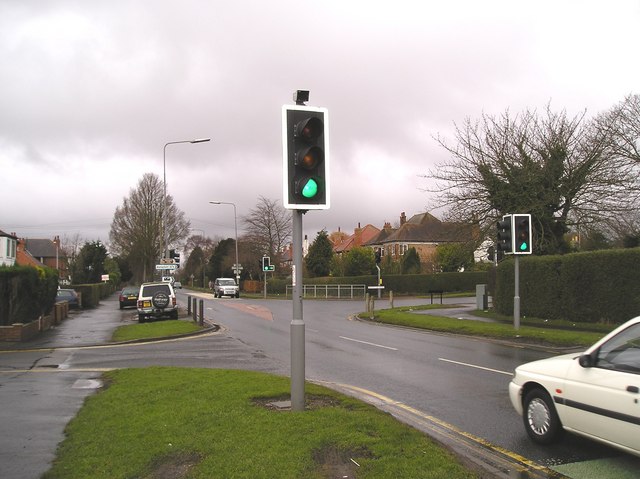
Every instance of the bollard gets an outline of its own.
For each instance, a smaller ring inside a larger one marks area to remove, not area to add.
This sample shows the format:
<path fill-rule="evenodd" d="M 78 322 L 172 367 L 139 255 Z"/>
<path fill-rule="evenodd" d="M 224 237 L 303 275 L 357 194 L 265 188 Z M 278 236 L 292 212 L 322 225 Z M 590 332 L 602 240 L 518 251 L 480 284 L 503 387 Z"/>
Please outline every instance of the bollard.
<path fill-rule="evenodd" d="M 375 319 L 375 299 L 374 295 L 371 295 L 370 298 L 370 304 L 371 302 L 370 310 L 371 314 L 370 318 L 371 320 Z"/>
<path fill-rule="evenodd" d="M 365 312 L 369 312 L 370 304 L 370 295 L 367 291 L 367 293 L 365 293 Z"/>
<path fill-rule="evenodd" d="M 389 300 L 390 308 L 393 309 L 394 307 L 394 300 L 393 291 L 390 291 L 389 294 Z"/>
<path fill-rule="evenodd" d="M 197 299 L 194 297 L 193 301 L 192 316 L 194 322 L 197 322 L 197 303 L 196 305 Z"/>
<path fill-rule="evenodd" d="M 202 298 L 199 303 L 199 317 L 200 315 L 199 324 L 201 326 L 203 326 L 204 322 L 204 301 Z"/>
<path fill-rule="evenodd" d="M 192 299 L 191 295 L 188 295 L 187 298 L 187 315 L 190 316 L 191 314 L 191 303 Z"/>

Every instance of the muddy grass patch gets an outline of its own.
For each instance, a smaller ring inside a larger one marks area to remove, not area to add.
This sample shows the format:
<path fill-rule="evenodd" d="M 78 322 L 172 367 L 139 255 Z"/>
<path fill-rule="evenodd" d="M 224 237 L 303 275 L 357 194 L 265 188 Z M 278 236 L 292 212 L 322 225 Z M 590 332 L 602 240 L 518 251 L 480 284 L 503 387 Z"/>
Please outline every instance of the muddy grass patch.
<path fill-rule="evenodd" d="M 151 464 L 149 472 L 143 479 L 178 479 L 186 477 L 190 470 L 201 462 L 203 458 L 200 454 L 193 452 L 176 452 L 157 459 Z"/>
<path fill-rule="evenodd" d="M 275 411 L 291 411 L 291 401 L 289 395 L 282 395 L 284 396 L 270 397 L 261 397 L 253 398 L 252 401 L 253 405 Z M 314 410 L 329 407 L 337 407 L 342 405 L 341 401 L 334 397 L 322 395 L 310 395 L 308 393 L 305 397 L 305 410 Z"/>
<path fill-rule="evenodd" d="M 355 478 L 360 465 L 355 458 L 370 458 L 374 456 L 365 448 L 359 448 L 358 450 L 342 449 L 333 445 L 329 445 L 319 449 L 312 451 L 312 457 L 318 471 L 323 478 L 330 479 L 338 478 L 349 479 Z"/>

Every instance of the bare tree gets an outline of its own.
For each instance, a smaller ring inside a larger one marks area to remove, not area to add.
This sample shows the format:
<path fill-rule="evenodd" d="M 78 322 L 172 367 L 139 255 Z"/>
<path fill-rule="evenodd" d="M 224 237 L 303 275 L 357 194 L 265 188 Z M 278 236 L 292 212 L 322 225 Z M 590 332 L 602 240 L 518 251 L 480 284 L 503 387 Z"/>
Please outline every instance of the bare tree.
<path fill-rule="evenodd" d="M 114 253 L 124 257 L 128 257 L 136 280 L 145 281 L 152 277 L 155 263 L 162 255 L 162 244 L 161 229 L 164 203 L 163 198 L 163 185 L 158 176 L 152 173 L 146 173 L 139 182 L 137 188 L 131 190 L 128 198 L 124 198 L 122 206 L 116 208 L 110 231 L 111 246 Z M 185 218 L 185 214 L 176 207 L 171 196 L 167 196 L 166 231 L 169 247 L 176 246 L 185 239 L 189 231 L 189 223 Z"/>
<path fill-rule="evenodd" d="M 248 215 L 243 217 L 246 240 L 252 243 L 257 251 L 270 256 L 279 256 L 290 242 L 292 231 L 292 218 L 290 213 L 280 205 L 277 200 L 270 200 L 260 196 L 256 207 L 250 211 Z"/>
<path fill-rule="evenodd" d="M 450 209 L 449 216 L 456 221 L 470 222 L 479 221 L 488 232 L 500 215 L 517 212 L 532 214 L 536 233 L 536 251 L 543 253 L 566 252 L 567 245 L 563 236 L 572 225 L 600 222 L 632 207 L 635 198 L 628 192 L 636 190 L 636 176 L 630 163 L 608 152 L 609 137 L 585 119 L 584 113 L 569 118 L 564 111 L 556 114 L 547 107 L 543 116 L 533 111 L 526 111 L 514 117 L 507 112 L 497 117 L 483 115 L 480 121 L 474 123 L 467 119 L 461 128 L 456 125 L 456 143 L 452 147 L 441 137 L 437 138 L 438 143 L 451 154 L 451 160 L 438 165 L 424 177 L 436 179 L 435 186 L 428 190 L 437 193 L 440 206 L 447 205 Z"/>

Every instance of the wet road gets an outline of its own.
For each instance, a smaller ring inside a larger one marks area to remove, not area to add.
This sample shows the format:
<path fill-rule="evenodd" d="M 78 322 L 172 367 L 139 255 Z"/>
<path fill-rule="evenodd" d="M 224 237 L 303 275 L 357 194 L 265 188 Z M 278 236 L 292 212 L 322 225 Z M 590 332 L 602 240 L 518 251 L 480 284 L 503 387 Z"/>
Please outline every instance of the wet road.
<path fill-rule="evenodd" d="M 30 351 L 0 353 L 0 400 L 5 404 L 22 405 L 20 409 L 3 408 L 0 412 L 0 423 L 7 434 L 0 434 L 0 478 L 35 478 L 47 470 L 66 423 L 77 411 L 85 397 L 92 392 L 89 380 L 99 378 L 103 369 L 160 365 L 258 370 L 289 375 L 289 330 L 292 309 L 290 301 L 271 300 L 217 299 L 205 294 L 205 317 L 223 325 L 221 333 L 177 341 L 103 347 L 79 347 L 107 342 L 114 327 L 136 320 L 135 310 L 118 311 L 117 299 L 111 298 L 94 311 L 74 315 L 56 331 L 48 332 L 29 344 Z M 383 396 L 447 423 L 460 430 L 543 465 L 556 468 L 565 464 L 605 458 L 619 459 L 619 453 L 572 436 L 553 448 L 545 448 L 531 444 L 508 400 L 507 387 L 512 369 L 520 363 L 552 355 L 547 353 L 467 338 L 453 337 L 345 319 L 350 314 L 364 309 L 364 303 L 344 301 L 304 301 L 306 332 L 306 379 L 353 386 Z M 637 469 L 640 462 L 628 456 L 621 457 Z M 19 414 L 22 409 L 36 412 L 29 415 Z M 186 304 L 186 297 L 180 293 L 181 304 Z M 395 305 L 406 304 L 407 300 L 397 300 Z"/>

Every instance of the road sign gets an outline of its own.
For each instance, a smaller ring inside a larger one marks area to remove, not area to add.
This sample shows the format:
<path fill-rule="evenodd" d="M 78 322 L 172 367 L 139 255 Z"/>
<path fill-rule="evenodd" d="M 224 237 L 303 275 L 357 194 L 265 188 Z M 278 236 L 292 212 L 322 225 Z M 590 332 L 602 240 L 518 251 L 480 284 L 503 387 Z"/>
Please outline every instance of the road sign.
<path fill-rule="evenodd" d="M 178 269 L 178 265 L 176 264 L 157 264 L 156 266 L 156 270 L 174 270 Z"/>
<path fill-rule="evenodd" d="M 161 258 L 160 263 L 163 264 L 174 264 L 175 262 L 174 258 Z"/>

